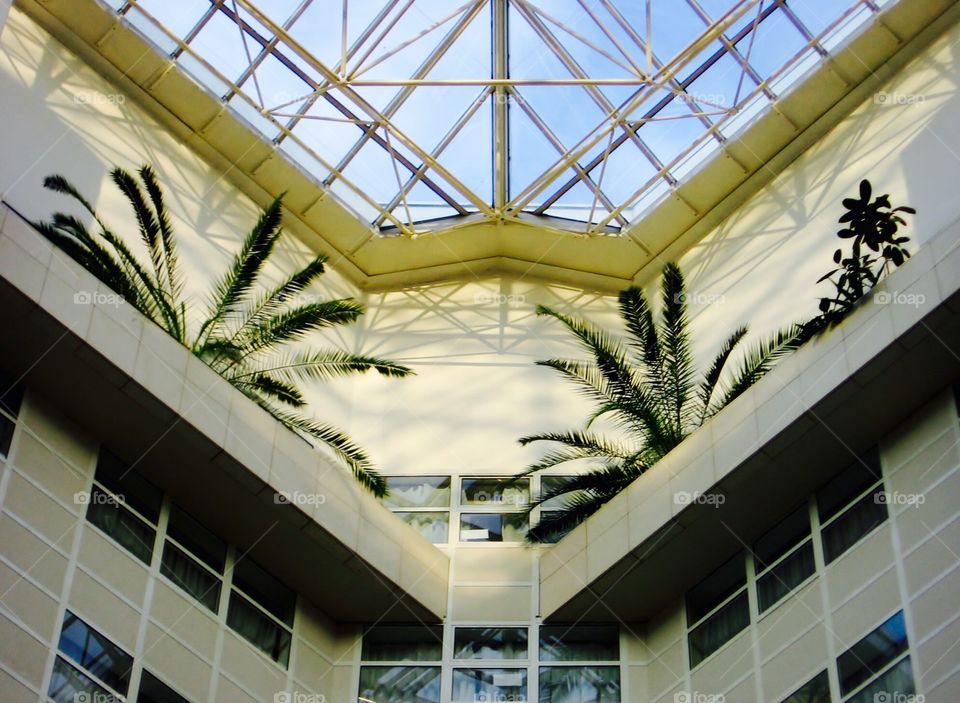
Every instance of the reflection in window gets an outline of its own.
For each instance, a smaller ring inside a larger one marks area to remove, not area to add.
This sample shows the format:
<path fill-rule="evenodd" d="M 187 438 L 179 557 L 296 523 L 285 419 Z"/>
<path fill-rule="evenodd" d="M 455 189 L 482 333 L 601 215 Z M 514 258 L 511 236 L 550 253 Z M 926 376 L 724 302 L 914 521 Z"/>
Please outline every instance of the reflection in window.
<path fill-rule="evenodd" d="M 620 669 L 616 666 L 564 667 L 551 666 L 539 668 L 539 703 L 620 703 Z"/>
<path fill-rule="evenodd" d="M 434 544 L 447 544 L 449 537 L 449 514 L 445 512 L 405 511 L 396 511 L 395 514 L 415 529 L 426 539 Z"/>
<path fill-rule="evenodd" d="M 137 698 L 137 703 L 190 703 L 187 699 L 178 694 L 165 684 L 147 670 L 143 670 Z"/>
<path fill-rule="evenodd" d="M 479 701 L 527 701 L 527 671 L 523 669 L 504 669 L 482 668 L 480 669 L 454 669 L 453 675 L 452 702 L 457 703 L 475 703 Z"/>
<path fill-rule="evenodd" d="M 783 703 L 831 703 L 828 674 L 826 670 L 824 670 L 788 697 L 781 702 Z"/>
<path fill-rule="evenodd" d="M 519 659 L 526 659 L 528 648 L 528 638 L 527 627 L 459 627 L 455 629 L 454 648 L 454 659 L 512 660 Z"/>
<path fill-rule="evenodd" d="M 450 507 L 450 476 L 421 476 L 401 477 L 386 477 L 389 493 L 383 500 L 386 506 L 392 508 L 431 507 Z"/>
<path fill-rule="evenodd" d="M 570 662 L 575 661 L 613 661 L 619 659 L 619 631 L 617 625 L 563 625 L 541 626 L 539 636 L 540 661 Z"/>
<path fill-rule="evenodd" d="M 522 542 L 526 533 L 528 524 L 527 516 L 521 513 L 468 513 L 461 514 L 460 527 L 460 542 Z"/>
<path fill-rule="evenodd" d="M 846 703 L 877 703 L 881 701 L 914 701 L 915 688 L 914 684 L 910 657 L 905 657 L 896 664 L 888 669 L 854 695 L 848 699 Z"/>
<path fill-rule="evenodd" d="M 423 625 L 383 625 L 370 628 L 363 636 L 362 651 L 362 661 L 439 661 L 442 657 L 443 630 L 441 626 Z"/>
<path fill-rule="evenodd" d="M 377 703 L 440 703 L 440 693 L 441 671 L 440 667 L 414 666 L 363 666 L 360 670 L 360 680 L 359 691 L 360 699 Z"/>
<path fill-rule="evenodd" d="M 92 628 L 70 611 L 65 611 L 58 648 L 63 657 L 58 657 L 48 691 L 50 697 L 59 702 L 74 703 L 76 694 L 83 693 L 109 693 L 104 686 L 121 695 L 126 695 L 133 661 L 132 657 L 100 633 Z"/>
<path fill-rule="evenodd" d="M 754 566 L 757 572 L 757 591 L 759 612 L 764 612 L 780 600 L 814 573 L 815 566 L 808 505 L 804 504 L 786 517 L 765 535 L 756 541 L 753 548 Z"/>
<path fill-rule="evenodd" d="M 290 632 L 268 616 L 240 594 L 234 591 L 231 596 L 227 617 L 227 625 L 245 639 L 275 661 L 286 667 L 289 661 L 291 638 Z"/>
<path fill-rule="evenodd" d="M 529 503 L 529 479 L 515 481 L 511 479 L 481 478 L 464 478 L 461 484 L 461 504 L 468 505 L 494 507 L 506 509 L 519 509 Z"/>
<path fill-rule="evenodd" d="M 902 611 L 895 614 L 837 658 L 837 664 L 841 693 L 845 696 L 880 671 L 901 654 L 907 650 L 907 635 Z"/>

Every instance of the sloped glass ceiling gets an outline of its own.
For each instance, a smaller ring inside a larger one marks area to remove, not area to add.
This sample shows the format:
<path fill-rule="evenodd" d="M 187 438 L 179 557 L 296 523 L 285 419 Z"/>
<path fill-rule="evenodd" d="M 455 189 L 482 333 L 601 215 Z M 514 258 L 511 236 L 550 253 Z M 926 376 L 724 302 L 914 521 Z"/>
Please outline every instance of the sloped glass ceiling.
<path fill-rule="evenodd" d="M 590 234 L 615 234 L 652 205 L 728 139 L 750 124 L 766 107 L 890 0 L 467 0 L 109 0 L 123 17 L 326 187 L 361 218 L 386 235 L 413 234 L 470 219 L 505 220 L 545 215 L 554 226 Z"/>

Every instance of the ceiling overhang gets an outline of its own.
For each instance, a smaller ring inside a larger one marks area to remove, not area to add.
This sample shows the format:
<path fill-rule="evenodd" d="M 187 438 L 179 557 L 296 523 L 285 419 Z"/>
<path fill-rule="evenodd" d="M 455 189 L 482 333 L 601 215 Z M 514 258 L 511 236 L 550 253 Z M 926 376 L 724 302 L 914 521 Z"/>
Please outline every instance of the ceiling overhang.
<path fill-rule="evenodd" d="M 96 0 L 19 0 L 15 3 L 85 61 L 134 98 L 187 145 L 211 163 L 257 203 L 265 206 L 277 193 L 286 192 L 287 226 L 311 247 L 330 256 L 331 264 L 362 288 L 378 290 L 496 274 L 516 274 L 601 291 L 615 291 L 644 278 L 666 259 L 675 258 L 718 224 L 820 138 L 956 20 L 956 0 L 900 1 L 884 9 L 762 113 L 619 233 L 602 230 L 588 236 L 574 231 L 563 219 L 516 212 L 511 218 L 469 215 L 421 224 L 414 236 L 391 236 L 366 224 L 314 178 L 157 49 L 115 13 Z"/>

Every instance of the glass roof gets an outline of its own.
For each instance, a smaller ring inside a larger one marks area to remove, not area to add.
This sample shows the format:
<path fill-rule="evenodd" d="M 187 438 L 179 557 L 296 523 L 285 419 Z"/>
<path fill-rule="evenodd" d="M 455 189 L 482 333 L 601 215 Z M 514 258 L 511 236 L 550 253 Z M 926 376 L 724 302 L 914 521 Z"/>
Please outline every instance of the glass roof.
<path fill-rule="evenodd" d="M 412 235 L 465 221 L 551 218 L 552 225 L 589 234 L 615 235 L 665 195 L 707 157 L 754 120 L 764 109 L 890 0 L 466 0 L 163 0 L 108 0 L 128 21 L 223 101 L 361 218 L 385 235 Z"/>

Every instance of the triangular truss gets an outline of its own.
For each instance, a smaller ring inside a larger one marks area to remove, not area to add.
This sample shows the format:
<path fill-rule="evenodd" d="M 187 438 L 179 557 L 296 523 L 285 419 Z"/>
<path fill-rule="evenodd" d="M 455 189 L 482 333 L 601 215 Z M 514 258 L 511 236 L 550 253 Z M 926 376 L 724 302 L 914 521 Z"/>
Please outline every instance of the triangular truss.
<path fill-rule="evenodd" d="M 884 3 L 870 0 L 511 0 L 247 0 L 112 0 L 118 11 L 224 100 L 359 215 L 385 234 L 413 234 L 467 218 L 503 220 L 541 216 L 587 234 L 616 234 L 744 126 Z"/>

